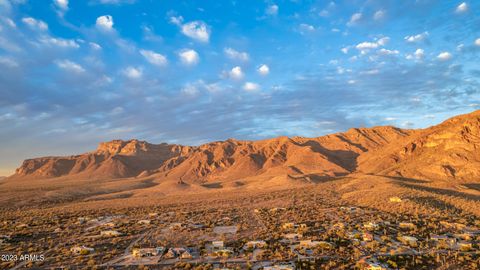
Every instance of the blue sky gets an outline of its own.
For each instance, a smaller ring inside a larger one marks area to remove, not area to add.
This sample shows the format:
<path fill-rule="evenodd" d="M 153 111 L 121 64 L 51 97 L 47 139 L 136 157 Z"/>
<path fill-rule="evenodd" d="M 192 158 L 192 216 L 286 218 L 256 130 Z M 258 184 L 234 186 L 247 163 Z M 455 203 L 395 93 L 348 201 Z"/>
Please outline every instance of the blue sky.
<path fill-rule="evenodd" d="M 0 0 L 0 175 L 11 174 L 23 159 L 39 156 L 79 153 L 91 150 L 101 141 L 136 138 L 156 143 L 162 142 L 196 144 L 229 138 L 258 139 L 283 135 L 312 137 L 362 126 L 392 125 L 404 128 L 419 128 L 438 123 L 451 116 L 479 109 L 480 1 L 417 0 L 317 1 L 295 0 L 263 1 L 168 1 L 106 0 L 66 1 Z"/>

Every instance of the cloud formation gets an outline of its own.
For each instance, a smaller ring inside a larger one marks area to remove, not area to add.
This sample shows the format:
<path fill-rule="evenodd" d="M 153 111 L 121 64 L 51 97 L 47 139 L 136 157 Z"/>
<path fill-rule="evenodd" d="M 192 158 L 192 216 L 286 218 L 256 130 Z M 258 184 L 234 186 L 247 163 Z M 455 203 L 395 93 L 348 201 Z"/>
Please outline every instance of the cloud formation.
<path fill-rule="evenodd" d="M 157 66 L 166 66 L 168 62 L 167 58 L 163 55 L 149 50 L 140 50 L 140 54 L 150 63 Z"/>
<path fill-rule="evenodd" d="M 189 66 L 195 65 L 199 63 L 200 59 L 199 55 L 195 50 L 191 49 L 183 49 L 178 54 L 182 63 Z"/>
<path fill-rule="evenodd" d="M 96 24 L 97 28 L 98 28 L 105 31 L 111 31 L 113 28 L 114 23 L 113 18 L 112 16 L 108 15 L 104 15 L 99 17 L 96 19 Z"/>
<path fill-rule="evenodd" d="M 181 30 L 183 34 L 197 41 L 206 43 L 209 42 L 210 36 L 211 31 L 209 26 L 205 23 L 202 21 L 194 21 L 183 24 L 181 27 Z"/>
<path fill-rule="evenodd" d="M 264 76 L 269 74 L 270 70 L 269 66 L 265 64 L 262 64 L 257 70 L 259 74 L 263 75 Z"/>
<path fill-rule="evenodd" d="M 225 48 L 224 51 L 225 55 L 229 58 L 234 60 L 238 60 L 243 61 L 245 62 L 249 60 L 249 54 L 245 52 L 240 52 L 234 49 L 230 48 Z"/>

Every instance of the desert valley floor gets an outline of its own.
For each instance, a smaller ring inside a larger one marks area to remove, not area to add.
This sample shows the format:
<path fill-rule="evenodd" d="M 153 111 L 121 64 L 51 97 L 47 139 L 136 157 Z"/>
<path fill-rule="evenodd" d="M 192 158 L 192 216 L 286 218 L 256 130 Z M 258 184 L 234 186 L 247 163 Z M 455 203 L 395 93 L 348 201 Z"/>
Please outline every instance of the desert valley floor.
<path fill-rule="evenodd" d="M 87 190 L 71 193 L 63 191 L 62 201 L 54 201 L 34 195 L 42 192 L 59 195 L 62 186 L 51 187 L 49 191 L 41 191 L 42 187 L 19 187 L 30 203 L 15 209 L 4 207 L 2 214 L 3 254 L 30 255 L 43 255 L 44 259 L 8 261 L 5 257 L 1 267 L 19 269 L 26 267 L 84 269 L 97 268 L 102 269 L 131 267 L 135 269 L 146 266 L 150 269 L 211 269 L 223 267 L 229 269 L 328 269 L 378 266 L 383 267 L 413 269 L 473 269 L 478 266 L 478 247 L 480 191 L 478 186 L 431 182 L 407 178 L 366 175 L 355 175 L 311 183 L 295 179 L 285 179 L 283 187 L 264 192 L 261 188 L 242 185 L 235 187 L 210 186 L 200 191 L 162 195 L 148 189 L 142 189 L 146 184 L 140 180 L 130 180 L 129 196 L 113 196 L 92 194 Z M 176 257 L 167 253 L 172 248 L 189 250 L 190 255 Z M 148 252 L 164 247 L 164 254 L 155 253 L 150 256 L 134 256 L 135 251 Z M 97 191 L 116 189 L 115 184 L 108 183 L 93 188 Z M 274 266 L 291 268 L 265 268 Z"/>

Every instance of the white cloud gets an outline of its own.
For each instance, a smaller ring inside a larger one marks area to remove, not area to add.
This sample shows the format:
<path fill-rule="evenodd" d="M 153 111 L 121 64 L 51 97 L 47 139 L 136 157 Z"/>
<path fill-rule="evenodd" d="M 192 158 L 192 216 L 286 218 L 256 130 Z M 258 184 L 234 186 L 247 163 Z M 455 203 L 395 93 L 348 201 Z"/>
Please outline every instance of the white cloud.
<path fill-rule="evenodd" d="M 256 91 L 260 89 L 260 88 L 259 84 L 251 82 L 247 82 L 243 85 L 243 89 L 246 91 Z"/>
<path fill-rule="evenodd" d="M 423 58 L 424 58 L 425 54 L 424 50 L 422 49 L 418 49 L 412 54 L 410 54 L 405 57 L 409 60 L 411 60 L 415 59 L 419 60 Z"/>
<path fill-rule="evenodd" d="M 436 57 L 441 61 L 447 61 L 451 59 L 453 58 L 451 57 L 453 57 L 451 53 L 447 52 L 443 52 L 441 53 Z"/>
<path fill-rule="evenodd" d="M 181 26 L 181 30 L 183 34 L 195 40 L 202 42 L 208 42 L 210 37 L 210 33 L 211 33 L 209 26 L 202 21 L 192 21 Z"/>
<path fill-rule="evenodd" d="M 363 42 L 356 45 L 355 48 L 361 52 L 362 54 L 366 54 L 368 51 L 384 46 L 389 42 L 390 38 L 388 37 L 383 37 L 373 42 Z M 347 50 L 343 52 L 348 54 L 348 50 Z"/>
<path fill-rule="evenodd" d="M 225 54 L 228 58 L 236 60 L 247 61 L 249 60 L 249 54 L 245 52 L 241 52 L 234 50 L 236 49 L 229 48 L 225 48 L 224 51 Z"/>
<path fill-rule="evenodd" d="M 171 16 L 170 19 L 170 23 L 174 24 L 175 25 L 181 26 L 182 25 L 184 20 L 182 16 Z"/>
<path fill-rule="evenodd" d="M 60 47 L 65 48 L 78 48 L 81 46 L 74 40 L 57 38 L 49 37 L 51 38 L 44 38 L 40 39 L 40 42 L 47 45 Z"/>
<path fill-rule="evenodd" d="M 81 73 L 85 72 L 85 69 L 80 65 L 72 61 L 68 60 L 57 60 L 56 63 L 58 67 L 69 72 L 76 73 Z"/>
<path fill-rule="evenodd" d="M 48 29 L 48 25 L 44 22 L 40 20 L 37 20 L 31 17 L 26 17 L 22 19 L 22 22 L 29 26 L 30 28 L 38 30 L 46 30 Z"/>
<path fill-rule="evenodd" d="M 299 32 L 303 34 L 309 32 L 314 32 L 316 30 L 314 26 L 307 24 L 303 23 L 299 25 Z"/>
<path fill-rule="evenodd" d="M 164 55 L 148 50 L 140 50 L 140 54 L 150 63 L 154 65 L 160 66 L 164 66 L 168 63 L 167 59 Z"/>
<path fill-rule="evenodd" d="M 357 43 L 356 47 L 358 50 L 362 50 L 375 49 L 379 47 L 379 44 L 376 42 L 363 42 L 358 44 Z"/>
<path fill-rule="evenodd" d="M 357 24 L 363 17 L 363 14 L 361 13 L 354 13 L 351 17 L 348 23 L 346 24 L 350 26 L 353 25 Z"/>
<path fill-rule="evenodd" d="M 271 15 L 277 15 L 279 10 L 279 6 L 275 4 L 268 6 L 266 10 L 266 14 Z"/>
<path fill-rule="evenodd" d="M 480 46 L 480 38 L 479 38 L 475 40 L 475 44 L 476 46 Z"/>
<path fill-rule="evenodd" d="M 230 70 L 229 73 L 229 77 L 233 79 L 239 80 L 243 78 L 244 76 L 244 74 L 240 66 L 236 66 Z"/>
<path fill-rule="evenodd" d="M 262 65 L 257 69 L 258 73 L 264 76 L 269 74 L 270 70 L 269 66 L 265 64 Z"/>
<path fill-rule="evenodd" d="M 4 22 L 9 26 L 12 28 L 16 28 L 16 25 L 14 21 L 9 18 L 4 18 Z"/>
<path fill-rule="evenodd" d="M 398 55 L 399 53 L 399 51 L 397 50 L 390 50 L 382 48 L 383 49 L 381 49 L 377 52 L 382 55 Z"/>
<path fill-rule="evenodd" d="M 415 35 L 407 36 L 404 38 L 407 42 L 414 43 L 424 41 L 429 35 L 428 31 L 423 33 Z"/>
<path fill-rule="evenodd" d="M 100 45 L 94 42 L 89 42 L 90 47 L 95 50 L 101 50 L 102 48 Z"/>
<path fill-rule="evenodd" d="M 467 3 L 466 2 L 462 2 L 464 3 L 459 4 L 456 9 L 456 13 L 464 13 L 468 11 L 469 7 Z"/>
<path fill-rule="evenodd" d="M 390 40 L 390 38 L 388 37 L 384 37 L 380 38 L 377 42 L 380 46 L 385 46 Z"/>
<path fill-rule="evenodd" d="M 54 0 L 55 5 L 62 10 L 66 11 L 67 10 L 68 10 L 69 1 L 67 0 Z"/>
<path fill-rule="evenodd" d="M 180 51 L 178 55 L 179 55 L 181 62 L 186 65 L 194 65 L 198 64 L 200 60 L 199 55 L 195 50 L 191 49 L 185 49 L 181 51 Z"/>
<path fill-rule="evenodd" d="M 379 10 L 376 12 L 375 13 L 373 17 L 375 21 L 376 20 L 378 21 L 384 19 L 386 15 L 386 11 L 384 10 Z"/>
<path fill-rule="evenodd" d="M 419 59 L 423 58 L 425 54 L 424 55 L 424 50 L 422 49 L 417 49 L 414 54 L 417 59 Z"/>
<path fill-rule="evenodd" d="M 105 31 L 109 31 L 113 29 L 114 21 L 113 22 L 113 17 L 109 15 L 105 15 L 98 17 L 96 20 L 96 24 L 97 28 L 98 28 Z"/>
<path fill-rule="evenodd" d="M 130 66 L 123 70 L 123 74 L 130 79 L 139 79 L 143 76 L 143 72 L 141 68 L 137 68 Z"/>
<path fill-rule="evenodd" d="M 349 47 L 345 47 L 340 50 L 345 54 L 348 54 L 349 50 Z"/>

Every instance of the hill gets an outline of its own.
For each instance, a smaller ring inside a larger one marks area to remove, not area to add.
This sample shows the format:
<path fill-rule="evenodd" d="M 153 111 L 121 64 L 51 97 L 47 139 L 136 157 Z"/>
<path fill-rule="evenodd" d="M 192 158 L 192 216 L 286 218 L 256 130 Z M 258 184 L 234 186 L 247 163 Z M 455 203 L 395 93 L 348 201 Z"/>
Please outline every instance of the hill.
<path fill-rule="evenodd" d="M 435 126 L 414 133 L 382 148 L 377 148 L 359 157 L 359 164 L 358 171 L 375 174 L 396 176 L 425 179 L 436 179 L 466 181 L 478 181 L 480 174 L 480 110 L 472 113 L 455 117 Z"/>

